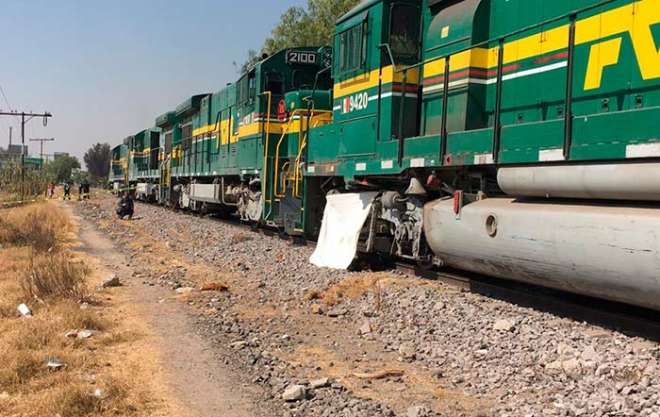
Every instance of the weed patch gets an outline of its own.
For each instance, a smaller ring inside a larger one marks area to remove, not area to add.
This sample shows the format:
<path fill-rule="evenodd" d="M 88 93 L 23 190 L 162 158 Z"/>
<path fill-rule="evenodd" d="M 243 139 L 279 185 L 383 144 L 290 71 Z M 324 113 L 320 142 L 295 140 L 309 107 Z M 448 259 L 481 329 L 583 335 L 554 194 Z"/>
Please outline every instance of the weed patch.
<path fill-rule="evenodd" d="M 89 272 L 87 266 L 78 262 L 72 262 L 70 253 L 49 253 L 48 254 L 34 257 L 30 260 L 30 266 L 21 276 L 20 285 L 26 297 L 44 300 L 51 298 L 69 299 L 76 301 L 82 300 L 87 294 L 87 289 L 85 278 Z"/>
<path fill-rule="evenodd" d="M 66 238 L 71 229 L 70 225 L 64 214 L 49 205 L 39 204 L 2 211 L 0 215 L 0 244 L 8 246 L 30 246 L 39 251 L 46 251 L 56 249 L 65 242 Z"/>

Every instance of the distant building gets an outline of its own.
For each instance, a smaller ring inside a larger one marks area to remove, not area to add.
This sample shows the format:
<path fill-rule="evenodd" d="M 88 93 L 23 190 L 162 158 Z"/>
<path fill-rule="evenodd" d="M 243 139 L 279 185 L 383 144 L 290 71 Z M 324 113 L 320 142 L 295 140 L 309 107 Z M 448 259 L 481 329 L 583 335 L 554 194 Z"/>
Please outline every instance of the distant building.
<path fill-rule="evenodd" d="M 21 151 L 22 149 L 24 155 L 28 155 L 29 151 L 28 150 L 28 145 L 17 145 L 13 144 L 8 146 L 7 153 L 11 156 L 19 156 L 21 155 Z"/>
<path fill-rule="evenodd" d="M 9 145 L 8 149 L 0 148 L 0 168 L 4 167 L 3 166 L 12 162 L 16 163 L 20 163 L 21 157 L 21 150 L 25 156 L 24 161 L 26 169 L 40 169 L 43 165 L 43 160 L 39 157 L 34 157 L 28 156 L 28 146 L 16 145 Z"/>
<path fill-rule="evenodd" d="M 68 157 L 70 156 L 69 153 L 61 152 L 55 152 L 53 156 L 55 161 L 56 160 L 57 160 L 64 157 Z"/>

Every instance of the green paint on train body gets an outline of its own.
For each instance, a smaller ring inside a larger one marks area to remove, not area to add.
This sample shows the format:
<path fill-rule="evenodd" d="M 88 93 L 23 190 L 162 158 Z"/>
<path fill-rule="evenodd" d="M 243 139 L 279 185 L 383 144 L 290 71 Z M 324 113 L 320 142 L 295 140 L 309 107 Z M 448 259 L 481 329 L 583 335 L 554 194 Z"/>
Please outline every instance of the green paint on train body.
<path fill-rule="evenodd" d="M 349 179 L 370 175 L 399 174 L 411 168 L 451 168 L 516 164 L 536 164 L 581 161 L 611 161 L 660 156 L 660 133 L 656 121 L 660 115 L 660 10 L 654 0 L 560 0 L 551 2 L 538 0 L 391 1 L 367 1 L 338 21 L 335 40 L 333 123 L 311 131 L 305 176 L 340 176 Z M 444 95 L 445 59 L 449 55 L 448 95 Z M 498 136 L 496 117 L 498 87 L 501 95 Z M 447 101 L 446 136 L 443 132 L 443 102 Z M 567 85 L 570 78 L 572 106 L 567 107 Z M 572 37 L 575 46 L 569 63 L 569 41 Z M 503 43 L 502 64 L 499 59 L 500 39 Z"/>
<path fill-rule="evenodd" d="M 159 178 L 160 152 L 161 146 L 160 142 L 161 132 L 161 128 L 156 127 L 147 129 L 127 138 L 128 154 L 128 170 L 130 182 L 151 182 L 155 179 Z"/>
<path fill-rule="evenodd" d="M 476 173 L 491 182 L 498 166 L 617 161 L 660 157 L 660 133 L 656 121 L 660 116 L 660 9 L 650 0 L 368 0 L 338 20 L 331 58 L 328 48 L 292 48 L 266 58 L 219 92 L 192 96 L 174 110 L 157 118 L 154 127 L 127 138 L 127 182 L 158 182 L 168 198 L 176 185 L 219 183 L 221 179 L 244 190 L 247 184 L 259 184 L 262 200 L 262 222 L 283 226 L 287 232 L 317 233 L 325 193 L 334 186 L 349 188 L 354 179 L 378 183 L 385 189 L 400 187 L 411 171 L 420 178 L 435 171 L 448 183 Z"/>
<path fill-rule="evenodd" d="M 161 189 L 177 184 L 218 182 L 221 177 L 233 184 L 260 180 L 263 184 L 265 221 L 281 222 L 280 207 L 285 200 L 296 200 L 298 205 L 304 193 L 302 169 L 307 126 L 328 122 L 332 106 L 330 90 L 332 85 L 329 71 L 322 71 L 331 57 L 329 48 L 309 47 L 287 49 L 265 58 L 249 70 L 236 82 L 213 94 L 196 95 L 186 100 L 172 112 L 165 113 L 156 119 L 156 128 L 150 130 L 158 133 L 159 162 L 157 168 L 153 170 L 151 155 L 155 145 L 146 139 L 150 131 L 145 131 L 130 137 L 131 151 L 129 174 L 131 183 L 160 181 Z M 290 222 L 290 230 L 303 228 L 302 211 L 297 209 L 296 218 Z"/>
<path fill-rule="evenodd" d="M 128 178 L 128 174 L 127 170 L 128 166 L 128 146 L 123 143 L 114 147 L 111 152 L 111 157 L 109 175 L 109 183 L 116 183 L 125 184 Z"/>
<path fill-rule="evenodd" d="M 254 66 L 235 83 L 216 93 L 203 97 L 192 113 L 190 119 L 178 123 L 183 126 L 190 122 L 191 131 L 184 136 L 183 143 L 179 157 L 172 159 L 179 162 L 172 176 L 181 177 L 253 176 L 258 174 L 264 163 L 264 149 L 267 135 L 265 130 L 272 128 L 268 138 L 270 142 L 277 142 L 280 137 L 278 128 L 282 123 L 277 117 L 278 104 L 290 92 L 313 89 L 321 58 L 317 48 L 297 48 L 289 50 L 285 50 L 266 58 Z M 314 55 L 314 63 L 290 63 L 287 54 L 292 52 Z M 317 94 L 325 93 L 329 87 L 329 81 L 321 79 Z M 297 111 L 299 103 L 287 103 L 287 112 Z M 295 108 L 291 109 L 290 104 L 294 104 Z M 270 114 L 270 126 L 267 121 Z M 269 100 L 271 106 L 269 111 L 268 106 Z"/>

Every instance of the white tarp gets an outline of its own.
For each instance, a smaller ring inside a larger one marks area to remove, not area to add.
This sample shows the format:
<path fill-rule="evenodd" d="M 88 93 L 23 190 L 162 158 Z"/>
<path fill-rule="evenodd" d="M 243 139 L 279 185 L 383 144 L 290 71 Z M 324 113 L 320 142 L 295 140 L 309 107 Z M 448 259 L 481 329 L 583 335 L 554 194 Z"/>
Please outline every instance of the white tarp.
<path fill-rule="evenodd" d="M 347 269 L 355 258 L 360 232 L 370 212 L 374 200 L 378 193 L 374 192 L 356 193 L 328 195 L 321 228 L 316 248 L 310 259 L 311 263 L 317 266 L 338 269 Z"/>
<path fill-rule="evenodd" d="M 146 195 L 150 194 L 151 188 L 151 184 L 145 183 L 138 183 L 136 186 L 136 194 L 141 195 Z"/>

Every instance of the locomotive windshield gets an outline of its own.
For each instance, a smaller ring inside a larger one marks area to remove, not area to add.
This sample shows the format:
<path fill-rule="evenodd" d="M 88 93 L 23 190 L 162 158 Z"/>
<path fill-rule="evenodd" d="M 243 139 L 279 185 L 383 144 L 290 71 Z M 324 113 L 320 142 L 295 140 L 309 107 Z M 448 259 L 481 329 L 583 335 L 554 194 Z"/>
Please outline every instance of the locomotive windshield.
<path fill-rule="evenodd" d="M 279 73 L 271 72 L 266 75 L 266 91 L 270 91 L 274 95 L 282 95 L 284 92 L 284 82 L 282 77 Z"/>
<path fill-rule="evenodd" d="M 311 72 L 299 70 L 295 70 L 293 73 L 293 83 L 294 89 L 312 89 L 315 81 L 315 74 L 311 73 Z"/>
<path fill-rule="evenodd" d="M 339 34 L 339 47 L 338 60 L 340 73 L 345 73 L 361 69 L 366 64 L 367 40 L 367 25 L 366 20 Z"/>

